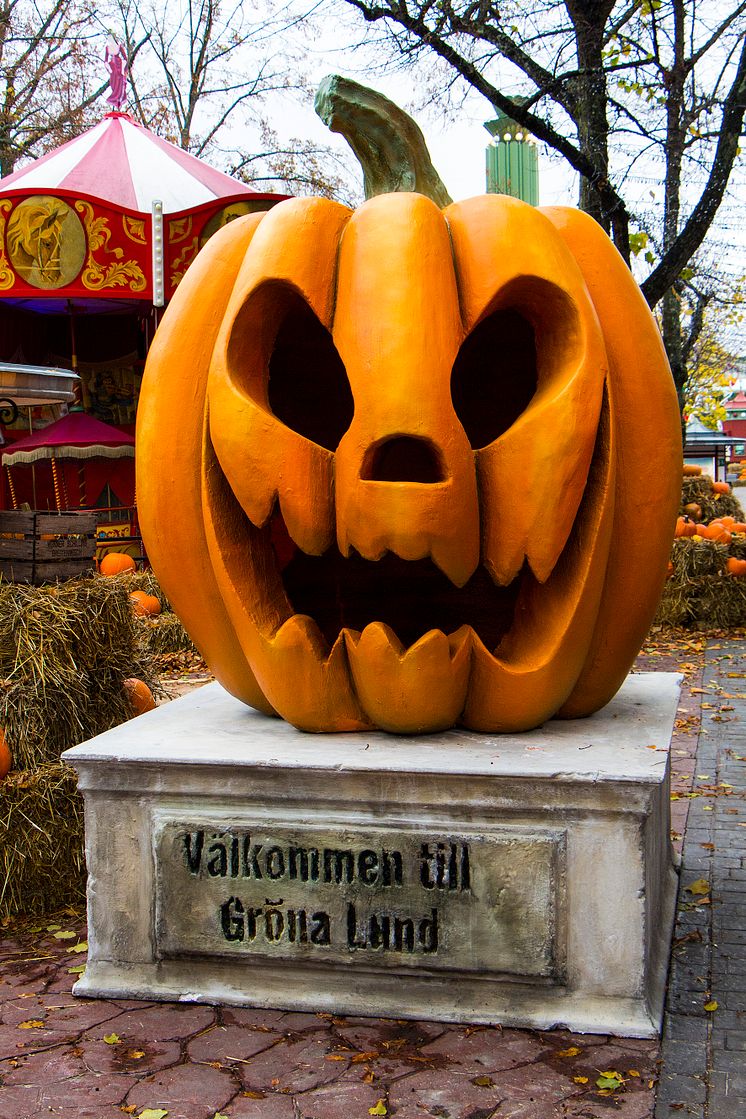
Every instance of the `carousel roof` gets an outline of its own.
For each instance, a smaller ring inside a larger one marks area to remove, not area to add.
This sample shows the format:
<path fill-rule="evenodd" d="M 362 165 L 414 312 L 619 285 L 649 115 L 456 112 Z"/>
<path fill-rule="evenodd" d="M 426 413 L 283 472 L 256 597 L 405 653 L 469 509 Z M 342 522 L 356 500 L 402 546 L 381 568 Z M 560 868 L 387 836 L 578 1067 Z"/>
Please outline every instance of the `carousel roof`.
<path fill-rule="evenodd" d="M 181 212 L 221 198 L 234 198 L 243 194 L 256 197 L 256 193 L 244 184 L 161 138 L 139 124 L 127 113 L 110 111 L 98 125 L 0 180 L 0 193 L 18 190 L 37 192 L 63 190 L 85 194 L 122 208 L 150 213 L 155 198 L 163 202 L 164 213 Z"/>

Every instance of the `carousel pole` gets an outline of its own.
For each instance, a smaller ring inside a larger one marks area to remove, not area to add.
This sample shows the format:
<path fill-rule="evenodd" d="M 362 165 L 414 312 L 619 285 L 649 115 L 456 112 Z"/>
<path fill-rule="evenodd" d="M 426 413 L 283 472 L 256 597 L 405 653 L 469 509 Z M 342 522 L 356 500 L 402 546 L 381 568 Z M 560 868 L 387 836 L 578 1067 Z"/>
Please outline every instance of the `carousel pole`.
<path fill-rule="evenodd" d="M 78 467 L 78 479 L 79 501 L 80 508 L 87 508 L 87 491 L 84 467 L 82 465 Z"/>
<path fill-rule="evenodd" d="M 10 494 L 13 510 L 17 510 L 18 506 L 16 494 L 12 474 L 10 468 L 6 466 L 5 468 L 9 492 Z"/>
<path fill-rule="evenodd" d="M 61 498 L 58 467 L 56 459 L 53 455 L 51 459 L 51 463 L 55 500 L 57 512 L 61 512 Z"/>
<path fill-rule="evenodd" d="M 66 482 L 64 464 L 60 469 L 61 488 L 63 501 L 63 508 L 67 510 L 69 507 L 69 503 Z"/>

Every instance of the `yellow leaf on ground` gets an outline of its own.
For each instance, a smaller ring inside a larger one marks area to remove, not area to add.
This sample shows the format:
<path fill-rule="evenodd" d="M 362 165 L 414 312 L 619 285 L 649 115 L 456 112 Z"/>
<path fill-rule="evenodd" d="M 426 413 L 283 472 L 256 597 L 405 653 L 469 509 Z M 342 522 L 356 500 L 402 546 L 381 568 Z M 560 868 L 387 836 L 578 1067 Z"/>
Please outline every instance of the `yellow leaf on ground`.
<path fill-rule="evenodd" d="M 713 999 L 704 1004 L 705 1011 L 709 1012 L 713 1012 L 718 1009 L 718 1001 Z"/>
<path fill-rule="evenodd" d="M 483 1076 L 478 1076 L 473 1079 L 472 1082 L 475 1086 L 486 1087 L 494 1087 L 494 1082 L 491 1077 L 486 1075 L 481 1075 Z"/>
<path fill-rule="evenodd" d="M 581 1049 L 575 1046 L 571 1046 L 567 1048 L 557 1052 L 557 1056 L 561 1058 L 569 1058 L 577 1056 L 582 1052 Z"/>
<path fill-rule="evenodd" d="M 685 887 L 685 891 L 695 895 L 707 895 L 710 891 L 710 884 L 706 879 L 700 878 L 689 885 Z"/>
<path fill-rule="evenodd" d="M 64 930 L 58 931 L 53 934 L 54 938 L 60 940 L 65 940 L 70 939 L 77 938 L 77 934 L 71 930 Z"/>
<path fill-rule="evenodd" d="M 388 1114 L 384 1099 L 379 1099 L 374 1107 L 369 1108 L 368 1111 L 370 1115 L 379 1116 L 384 1116 Z"/>
<path fill-rule="evenodd" d="M 168 1115 L 168 1111 L 163 1109 L 156 1109 L 146 1108 L 139 1113 L 138 1119 L 164 1119 Z"/>
<path fill-rule="evenodd" d="M 602 1090 L 615 1091 L 623 1085 L 625 1079 L 615 1070 L 601 1072 L 601 1074 L 596 1081 L 596 1086 Z"/>
<path fill-rule="evenodd" d="M 72 946 L 69 951 L 73 953 L 78 953 L 87 952 L 88 948 L 88 943 L 85 941 L 81 941 Z"/>
<path fill-rule="evenodd" d="M 45 1024 L 43 1020 L 27 1020 L 19 1024 L 18 1028 L 25 1029 L 31 1029 L 44 1028 Z"/>
<path fill-rule="evenodd" d="M 585 1076 L 576 1076 L 572 1078 L 574 1083 L 582 1085 L 589 1083 L 589 1078 Z"/>
<path fill-rule="evenodd" d="M 116 1033 L 111 1033 L 104 1036 L 103 1039 L 107 1044 L 114 1045 L 119 1043 L 121 1039 Z"/>
<path fill-rule="evenodd" d="M 86 965 L 82 964 L 83 965 L 77 965 L 73 967 L 68 968 L 67 970 L 69 974 L 77 974 L 82 975 L 86 969 Z"/>

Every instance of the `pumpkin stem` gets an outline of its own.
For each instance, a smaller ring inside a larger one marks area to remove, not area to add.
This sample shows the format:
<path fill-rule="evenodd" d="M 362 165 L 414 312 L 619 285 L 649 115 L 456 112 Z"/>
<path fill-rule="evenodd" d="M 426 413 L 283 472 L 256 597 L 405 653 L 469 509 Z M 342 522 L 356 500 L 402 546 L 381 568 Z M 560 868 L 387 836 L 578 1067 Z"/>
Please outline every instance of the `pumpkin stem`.
<path fill-rule="evenodd" d="M 452 200 L 433 165 L 422 133 L 417 124 L 399 107 L 380 93 L 338 75 L 328 75 L 319 85 L 315 98 L 315 111 L 331 131 L 342 133 L 363 168 L 365 198 L 393 192 L 417 192 L 428 197 L 441 207 L 447 206 Z"/>

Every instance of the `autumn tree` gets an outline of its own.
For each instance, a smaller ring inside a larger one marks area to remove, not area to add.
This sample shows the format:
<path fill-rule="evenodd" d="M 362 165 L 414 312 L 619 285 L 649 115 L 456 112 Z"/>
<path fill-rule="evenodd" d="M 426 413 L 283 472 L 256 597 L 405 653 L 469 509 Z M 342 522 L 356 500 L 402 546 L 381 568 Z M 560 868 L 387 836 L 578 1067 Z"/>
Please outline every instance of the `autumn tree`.
<path fill-rule="evenodd" d="M 83 0 L 0 0 L 0 175 L 11 173 L 17 162 L 38 156 L 82 131 L 92 121 L 90 108 L 106 87 L 100 66 L 96 69 L 94 57 L 99 44 L 91 7 Z"/>
<path fill-rule="evenodd" d="M 696 267 L 696 259 L 724 199 L 736 164 L 746 105 L 746 2 L 713 4 L 707 0 L 538 0 L 528 5 L 521 0 L 343 0 L 370 24 L 382 30 L 391 53 L 411 64 L 424 54 L 437 57 L 451 77 L 482 95 L 496 113 L 507 114 L 565 160 L 580 175 L 580 206 L 603 224 L 628 264 L 635 249 L 647 269 L 641 287 L 651 307 L 659 307 L 662 332 L 682 404 L 686 377 L 687 319 L 682 313 L 682 288 Z M 657 183 L 660 206 L 648 206 L 635 178 L 642 170 Z"/>
<path fill-rule="evenodd" d="M 130 63 L 131 111 L 141 123 L 196 156 L 206 158 L 259 189 L 350 193 L 350 178 L 344 160 L 323 145 L 315 145 L 300 138 L 281 141 L 267 117 L 267 98 L 280 94 L 310 97 L 300 76 L 298 59 L 290 55 L 282 18 L 274 15 L 271 6 L 247 5 L 241 0 L 144 0 L 113 0 L 114 34 L 123 44 Z"/>
<path fill-rule="evenodd" d="M 706 426 L 714 430 L 726 417 L 725 402 L 733 390 L 739 370 L 739 340 L 746 314 L 746 277 L 741 277 L 734 282 L 721 283 L 715 292 L 698 291 L 694 298 L 684 296 L 682 304 L 682 315 L 688 326 L 685 359 L 689 373 L 685 387 L 684 411 L 687 417 L 699 420 Z"/>

